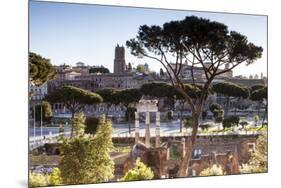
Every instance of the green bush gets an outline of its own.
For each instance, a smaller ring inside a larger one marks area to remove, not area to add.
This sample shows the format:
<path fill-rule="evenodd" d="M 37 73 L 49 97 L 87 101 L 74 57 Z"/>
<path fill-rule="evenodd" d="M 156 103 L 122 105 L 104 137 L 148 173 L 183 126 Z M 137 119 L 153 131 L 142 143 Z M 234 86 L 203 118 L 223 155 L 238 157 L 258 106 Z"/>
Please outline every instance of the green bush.
<path fill-rule="evenodd" d="M 239 123 L 243 128 L 248 125 L 248 122 L 246 121 L 242 121 Z"/>
<path fill-rule="evenodd" d="M 223 120 L 223 126 L 224 128 L 228 128 L 236 126 L 240 125 L 239 124 L 240 118 L 237 116 L 232 116 Z"/>
<path fill-rule="evenodd" d="M 61 177 L 61 173 L 59 169 L 60 168 L 54 168 L 50 176 L 50 184 L 53 185 L 60 185 L 62 182 Z"/>
<path fill-rule="evenodd" d="M 47 175 L 42 174 L 30 173 L 29 176 L 29 187 L 33 188 L 43 186 L 48 186 L 50 181 L 50 177 Z"/>
<path fill-rule="evenodd" d="M 150 168 L 145 165 L 145 164 L 140 161 L 140 159 L 139 157 L 136 161 L 136 165 L 133 169 L 129 170 L 121 180 L 123 181 L 127 181 L 144 180 L 149 180 L 153 179 L 154 175 L 154 174 Z"/>
<path fill-rule="evenodd" d="M 199 176 L 213 176 L 224 175 L 224 173 L 222 167 L 219 165 L 220 166 L 214 165 L 211 167 L 207 168 L 200 172 Z"/>
<path fill-rule="evenodd" d="M 203 129 L 201 130 L 208 130 L 211 126 L 211 124 L 203 124 L 199 126 Z"/>
<path fill-rule="evenodd" d="M 108 181 L 113 178 L 114 167 L 114 163 L 112 159 L 109 154 L 110 150 L 113 146 L 112 141 L 112 123 L 104 117 L 101 117 L 98 129 L 95 135 L 87 135 L 65 139 L 61 147 L 61 160 L 59 166 L 60 171 L 61 169 L 62 184 L 75 184 L 96 183 Z"/>
<path fill-rule="evenodd" d="M 188 128 L 192 127 L 192 117 L 185 117 L 183 123 L 183 124 L 185 128 Z"/>

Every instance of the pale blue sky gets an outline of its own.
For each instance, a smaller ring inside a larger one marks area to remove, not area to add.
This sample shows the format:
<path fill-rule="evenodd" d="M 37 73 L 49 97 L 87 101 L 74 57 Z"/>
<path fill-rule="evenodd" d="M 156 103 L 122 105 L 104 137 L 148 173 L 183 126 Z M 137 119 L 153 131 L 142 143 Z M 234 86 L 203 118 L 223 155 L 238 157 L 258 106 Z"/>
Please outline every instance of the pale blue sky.
<path fill-rule="evenodd" d="M 112 73 L 113 68 L 114 50 L 117 43 L 125 46 L 125 41 L 136 36 L 139 26 L 145 24 L 150 25 L 154 24 L 161 25 L 167 21 L 183 19 L 185 16 L 194 15 L 212 20 L 221 22 L 229 26 L 229 30 L 235 30 L 247 36 L 249 40 L 257 45 L 262 46 L 264 50 L 263 57 L 254 64 L 247 67 L 242 65 L 234 70 L 234 75 L 249 75 L 263 72 L 266 76 L 267 68 L 267 58 L 266 54 L 267 34 L 267 20 L 266 16 L 259 16 L 232 14 L 212 13 L 204 12 L 151 9 L 119 7 L 60 3 L 30 1 L 30 18 L 29 22 L 30 30 L 30 51 L 38 53 L 45 57 L 50 58 L 52 63 L 58 65 L 64 63 L 74 65 L 76 62 L 81 61 L 89 65 L 102 65 L 109 68 Z M 126 62 L 131 62 L 136 66 L 137 64 L 147 62 L 152 69 L 158 72 L 161 66 L 157 63 L 153 62 L 148 59 L 139 59 L 131 55 L 128 49 L 126 49 Z"/>

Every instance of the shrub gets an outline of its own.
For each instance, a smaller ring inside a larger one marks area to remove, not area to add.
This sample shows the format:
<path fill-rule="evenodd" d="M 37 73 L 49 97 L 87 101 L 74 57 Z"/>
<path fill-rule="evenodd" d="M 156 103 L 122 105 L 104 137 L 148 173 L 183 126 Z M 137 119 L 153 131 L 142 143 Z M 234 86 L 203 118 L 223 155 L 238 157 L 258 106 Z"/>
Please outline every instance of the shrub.
<path fill-rule="evenodd" d="M 47 186 L 49 185 L 49 181 L 50 177 L 47 175 L 42 174 L 30 173 L 29 176 L 29 187 L 33 188 L 43 186 Z"/>
<path fill-rule="evenodd" d="M 216 165 L 212 165 L 214 166 L 207 168 L 200 172 L 199 176 L 213 176 L 224 175 L 224 173 L 222 167 L 219 165 L 220 166 Z"/>
<path fill-rule="evenodd" d="M 136 162 L 136 166 L 133 169 L 129 170 L 121 180 L 123 181 L 127 181 L 144 180 L 149 180 L 153 179 L 154 175 L 154 174 L 150 168 L 145 165 L 145 164 L 140 161 L 140 158 L 137 158 Z"/>
<path fill-rule="evenodd" d="M 216 103 L 212 103 L 209 107 L 210 111 L 212 112 L 215 119 L 215 122 L 219 123 L 223 121 L 224 117 L 224 111 L 221 105 L 220 105 Z"/>
<path fill-rule="evenodd" d="M 247 121 L 243 121 L 239 123 L 243 128 L 248 125 L 248 122 Z"/>
<path fill-rule="evenodd" d="M 256 127 L 258 125 L 259 117 L 260 116 L 256 115 L 253 117 L 255 124 Z"/>
<path fill-rule="evenodd" d="M 232 116 L 223 120 L 223 127 L 226 128 L 233 127 L 234 126 L 238 126 L 239 124 L 240 118 L 237 116 Z"/>
<path fill-rule="evenodd" d="M 62 182 L 61 177 L 61 173 L 59 169 L 60 168 L 54 168 L 50 176 L 50 184 L 53 185 L 60 185 Z"/>
<path fill-rule="evenodd" d="M 203 124 L 199 126 L 204 130 L 208 130 L 211 126 L 211 124 Z"/>
<path fill-rule="evenodd" d="M 114 163 L 109 154 L 110 150 L 112 147 L 112 125 L 110 121 L 105 119 L 104 115 L 100 120 L 99 126 L 97 131 L 95 135 L 87 135 L 65 139 L 61 147 L 61 160 L 59 166 L 61 171 L 62 183 L 65 184 L 75 184 L 96 183 L 108 181 L 113 177 L 114 167 Z"/>
<path fill-rule="evenodd" d="M 183 123 L 185 128 L 193 127 L 192 126 L 192 117 L 185 117 Z"/>

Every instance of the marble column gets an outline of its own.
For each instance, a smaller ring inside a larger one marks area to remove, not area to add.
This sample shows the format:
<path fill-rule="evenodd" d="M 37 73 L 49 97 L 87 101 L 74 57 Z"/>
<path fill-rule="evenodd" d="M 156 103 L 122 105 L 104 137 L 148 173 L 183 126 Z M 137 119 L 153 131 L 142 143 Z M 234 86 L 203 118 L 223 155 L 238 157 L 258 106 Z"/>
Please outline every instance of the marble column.
<path fill-rule="evenodd" d="M 139 116 L 138 112 L 135 112 L 135 143 L 137 144 L 139 140 Z"/>
<path fill-rule="evenodd" d="M 155 129 L 156 133 L 155 131 L 156 136 L 155 141 L 155 145 L 156 149 L 158 147 L 160 147 L 160 112 L 156 112 L 156 131 Z"/>
<path fill-rule="evenodd" d="M 145 125 L 145 145 L 148 149 L 150 146 L 150 130 L 149 126 L 150 122 L 150 113 L 148 112 L 146 112 Z"/>

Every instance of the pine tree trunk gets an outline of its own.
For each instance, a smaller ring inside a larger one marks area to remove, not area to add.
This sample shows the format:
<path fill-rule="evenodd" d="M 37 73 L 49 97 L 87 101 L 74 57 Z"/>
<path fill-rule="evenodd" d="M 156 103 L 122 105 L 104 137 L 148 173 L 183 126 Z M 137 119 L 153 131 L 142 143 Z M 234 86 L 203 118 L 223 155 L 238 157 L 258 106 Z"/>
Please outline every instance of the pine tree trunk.
<path fill-rule="evenodd" d="M 196 140 L 197 130 L 198 132 L 199 118 L 200 116 L 196 113 L 193 117 L 192 133 L 191 137 L 187 142 L 185 150 L 185 154 L 180 163 L 178 174 L 178 177 L 184 177 L 188 176 L 188 171 L 189 161 L 191 160 L 193 148 Z"/>

